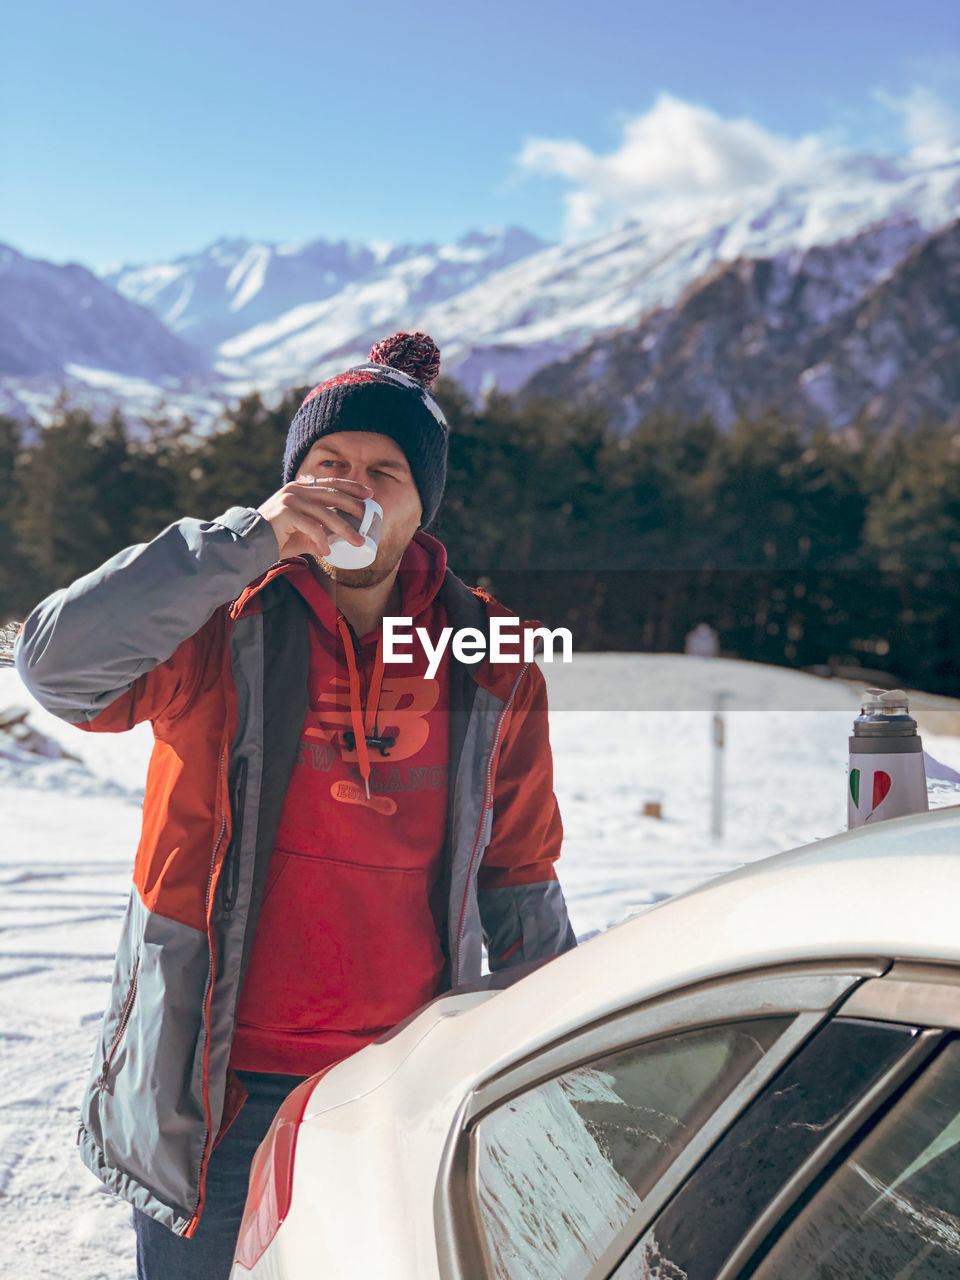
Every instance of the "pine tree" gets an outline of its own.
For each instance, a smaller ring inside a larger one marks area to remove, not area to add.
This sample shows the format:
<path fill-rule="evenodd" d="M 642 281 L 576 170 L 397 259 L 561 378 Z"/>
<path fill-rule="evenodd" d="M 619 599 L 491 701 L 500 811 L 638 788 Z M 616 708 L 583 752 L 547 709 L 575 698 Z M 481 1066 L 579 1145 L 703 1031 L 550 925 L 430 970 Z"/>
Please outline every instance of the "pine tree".
<path fill-rule="evenodd" d="M 216 429 L 184 457 L 185 472 L 183 482 L 190 514 L 209 519 L 232 505 L 257 507 L 282 485 L 282 462 L 288 427 L 307 390 L 303 388 L 285 396 L 274 409 L 266 407 L 258 393 L 251 394 L 226 411 Z"/>
<path fill-rule="evenodd" d="M 22 490 L 25 497 L 14 524 L 22 555 L 32 570 L 36 600 L 57 586 L 70 581 L 93 568 L 116 549 L 112 533 L 112 522 L 101 496 L 108 479 L 99 468 L 100 459 L 94 442 L 96 426 L 86 410 L 62 407 L 52 422 L 44 428 L 36 445 L 29 451 L 23 471 Z"/>
<path fill-rule="evenodd" d="M 23 457 L 23 433 L 20 425 L 15 419 L 0 414 L 0 623 L 19 619 L 26 611 L 30 600 L 29 569 L 23 558 L 17 541 L 16 526 L 23 503 L 23 492 L 20 473 Z"/>

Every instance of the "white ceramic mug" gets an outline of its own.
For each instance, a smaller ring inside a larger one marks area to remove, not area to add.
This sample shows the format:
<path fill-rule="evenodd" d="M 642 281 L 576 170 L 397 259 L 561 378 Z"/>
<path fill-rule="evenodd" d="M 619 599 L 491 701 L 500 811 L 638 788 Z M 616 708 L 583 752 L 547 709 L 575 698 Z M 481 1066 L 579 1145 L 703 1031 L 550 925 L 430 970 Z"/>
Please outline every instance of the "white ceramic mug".
<path fill-rule="evenodd" d="M 383 510 L 374 499 L 368 498 L 364 500 L 365 510 L 362 520 L 347 512 L 337 509 L 337 513 L 364 537 L 364 544 L 359 547 L 334 533 L 328 533 L 329 553 L 323 558 L 331 565 L 338 568 L 351 569 L 367 567 L 376 557 L 380 535 L 382 530 Z"/>

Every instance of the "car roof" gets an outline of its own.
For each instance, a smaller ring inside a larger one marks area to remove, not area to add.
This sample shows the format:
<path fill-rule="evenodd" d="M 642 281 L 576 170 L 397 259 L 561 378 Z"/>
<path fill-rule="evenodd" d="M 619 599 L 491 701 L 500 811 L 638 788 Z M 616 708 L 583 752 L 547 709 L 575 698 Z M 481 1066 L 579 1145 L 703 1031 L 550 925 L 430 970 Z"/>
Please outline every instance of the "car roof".
<path fill-rule="evenodd" d="M 592 991 L 597 1013 L 606 1012 L 701 979 L 771 965 L 834 958 L 876 957 L 960 963 L 960 805 L 870 825 L 753 862 L 656 905 L 601 934 L 518 983 L 547 1008 L 560 1001 L 570 1013 L 588 1000 L 564 997 L 564 988 L 576 974 L 576 990 Z"/>

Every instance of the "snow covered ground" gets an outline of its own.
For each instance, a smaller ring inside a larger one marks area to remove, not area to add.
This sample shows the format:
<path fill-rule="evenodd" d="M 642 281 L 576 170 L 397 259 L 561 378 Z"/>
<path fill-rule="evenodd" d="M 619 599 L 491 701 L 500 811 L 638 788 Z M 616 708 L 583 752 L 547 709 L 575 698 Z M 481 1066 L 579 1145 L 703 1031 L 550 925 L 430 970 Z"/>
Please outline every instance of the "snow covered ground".
<path fill-rule="evenodd" d="M 859 693 L 846 685 L 767 666 L 670 655 L 576 655 L 570 667 L 544 666 L 550 694 L 556 789 L 565 825 L 564 852 L 558 867 L 578 935 L 606 928 L 655 901 L 742 863 L 841 831 L 846 821 L 847 740 Z M 138 837 L 143 777 L 152 739 L 147 725 L 125 735 L 91 735 L 66 726 L 38 708 L 10 669 L 0 671 L 0 708 L 30 706 L 32 725 L 55 738 L 82 761 L 0 758 L 0 1272 L 33 1280 L 132 1280 L 136 1269 L 129 1207 L 106 1192 L 81 1164 L 75 1146 L 77 1111 L 107 990 Z M 725 716 L 725 823 L 720 841 L 710 835 L 712 707 L 716 689 L 729 694 Z M 924 746 L 939 762 L 960 771 L 960 739 L 923 732 Z M 930 783 L 930 806 L 960 803 L 960 783 Z M 663 819 L 642 816 L 647 801 L 660 801 Z"/>

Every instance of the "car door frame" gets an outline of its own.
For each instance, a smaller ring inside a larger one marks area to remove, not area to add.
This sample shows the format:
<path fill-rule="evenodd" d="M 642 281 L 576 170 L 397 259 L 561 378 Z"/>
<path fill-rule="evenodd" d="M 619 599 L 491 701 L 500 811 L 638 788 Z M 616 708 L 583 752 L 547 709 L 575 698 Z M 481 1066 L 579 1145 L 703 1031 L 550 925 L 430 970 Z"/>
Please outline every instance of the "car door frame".
<path fill-rule="evenodd" d="M 637 1211 L 602 1252 L 591 1269 L 590 1278 L 608 1276 L 619 1264 L 631 1244 L 658 1214 L 767 1082 L 861 986 L 881 980 L 893 961 L 881 956 L 835 957 L 755 967 L 700 979 L 586 1024 L 481 1081 L 462 1099 L 445 1145 L 434 1193 L 434 1214 L 439 1270 L 442 1280 L 490 1280 L 495 1275 L 476 1206 L 476 1126 L 480 1119 L 518 1094 L 599 1057 L 696 1029 L 765 1017 L 790 1017 L 790 1024 L 733 1089 L 651 1189 Z"/>

